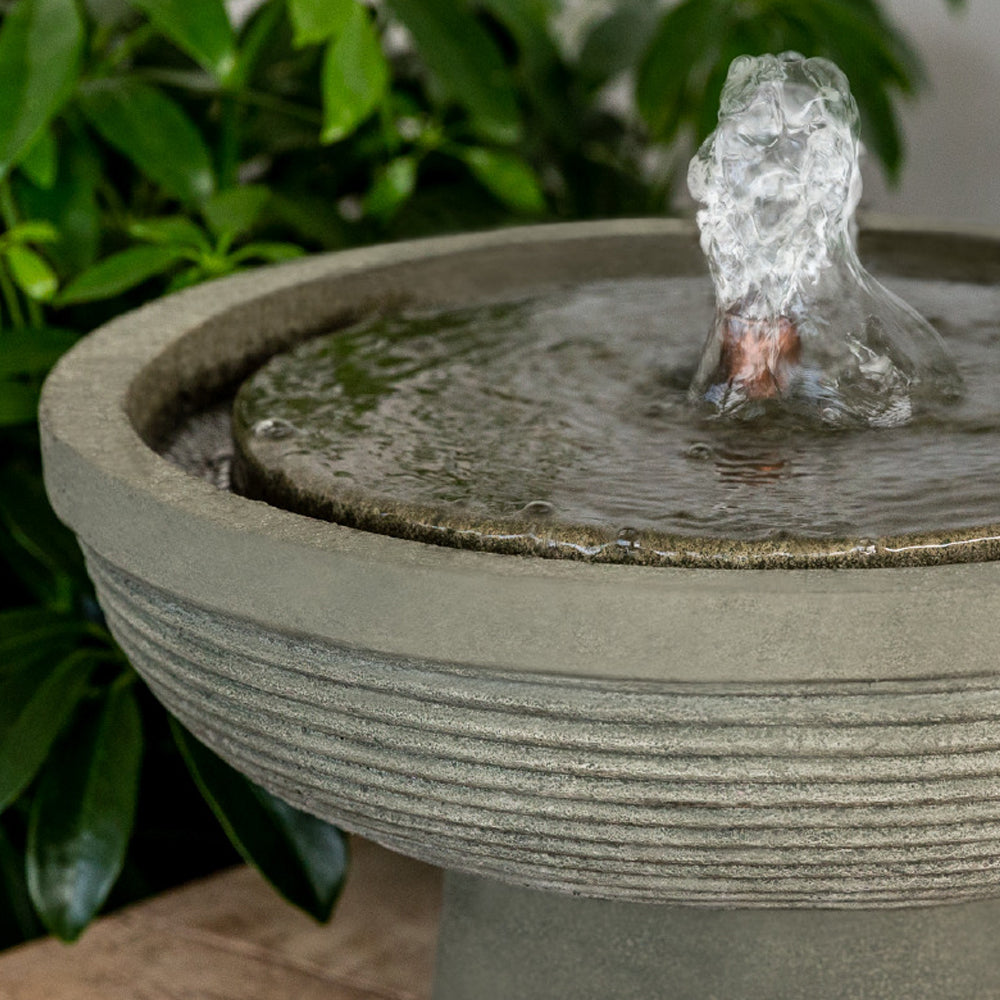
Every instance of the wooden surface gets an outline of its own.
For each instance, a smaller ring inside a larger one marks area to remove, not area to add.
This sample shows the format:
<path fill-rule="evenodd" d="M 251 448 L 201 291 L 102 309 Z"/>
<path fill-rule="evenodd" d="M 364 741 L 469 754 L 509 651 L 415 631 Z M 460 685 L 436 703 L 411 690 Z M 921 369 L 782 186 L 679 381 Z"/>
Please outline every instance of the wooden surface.
<path fill-rule="evenodd" d="M 0 954 L 0 1000 L 428 1000 L 430 991 L 440 903 L 440 871 L 356 839 L 352 842 L 353 868 L 331 924 L 322 927 L 281 900 L 254 871 L 244 868 L 231 870 L 104 918 L 91 927 L 75 946 L 46 939 Z"/>

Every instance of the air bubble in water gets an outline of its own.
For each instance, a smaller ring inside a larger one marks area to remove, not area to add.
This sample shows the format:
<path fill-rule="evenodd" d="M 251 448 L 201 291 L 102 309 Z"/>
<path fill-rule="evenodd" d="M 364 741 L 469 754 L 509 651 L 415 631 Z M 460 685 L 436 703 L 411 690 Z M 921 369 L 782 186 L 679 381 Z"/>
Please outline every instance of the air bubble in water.
<path fill-rule="evenodd" d="M 278 418 L 264 418 L 253 424 L 252 431 L 253 435 L 258 438 L 278 440 L 289 438 L 296 433 L 295 427 L 288 421 Z"/>

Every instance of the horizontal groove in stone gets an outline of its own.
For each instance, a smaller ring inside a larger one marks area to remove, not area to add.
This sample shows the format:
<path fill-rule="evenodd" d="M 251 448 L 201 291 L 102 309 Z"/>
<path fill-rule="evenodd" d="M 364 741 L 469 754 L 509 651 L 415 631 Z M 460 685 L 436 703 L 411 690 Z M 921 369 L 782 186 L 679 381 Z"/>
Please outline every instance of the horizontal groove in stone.
<path fill-rule="evenodd" d="M 740 734 L 728 729 L 697 730 L 690 727 L 668 735 L 672 736 L 646 751 L 658 762 L 671 755 L 715 757 L 730 760 L 773 758 L 786 763 L 788 774 L 785 780 L 795 780 L 790 770 L 800 761 L 828 760 L 842 775 L 845 763 L 853 758 L 865 761 L 867 771 L 872 751 L 870 744 L 848 744 L 853 752 L 849 754 L 835 740 L 840 736 L 819 728 L 811 732 L 804 727 L 778 732 L 774 727 L 748 728 Z M 490 713 L 467 714 L 456 726 L 445 728 L 414 723 L 413 705 L 400 696 L 381 713 L 372 713 L 359 692 L 340 685 L 341 703 L 335 712 L 370 724 L 408 725 L 416 731 L 476 740 L 490 730 Z M 926 728 L 925 741 L 931 757 L 943 766 L 956 754 L 942 751 L 959 749 L 964 754 L 997 754 L 1000 726 L 996 722 L 976 727 L 949 727 L 940 722 Z M 265 688 L 238 682 L 225 673 L 217 674 L 207 662 L 199 663 L 199 674 L 205 677 L 216 676 L 245 690 L 251 697 L 259 692 L 276 694 L 302 709 L 297 714 L 304 724 L 322 728 L 329 722 L 332 713 L 300 699 L 293 701 L 276 685 Z M 573 740 L 591 725 L 583 718 L 566 735 L 566 744 L 553 748 L 568 752 L 588 749 L 585 739 Z M 175 645 L 161 640 L 162 632 L 147 631 L 146 638 L 174 656 Z M 506 720 L 509 727 L 504 743 L 533 736 Z M 879 742 L 882 753 L 893 740 L 891 727 L 883 727 Z M 911 748 L 911 752 L 890 759 L 916 758 L 922 766 L 924 757 Z M 551 742 L 564 734 L 542 726 Z M 911 746 L 913 731 L 909 726 L 900 735 Z M 130 619 L 122 619 L 122 624 L 135 631 L 137 625 Z M 639 751 L 622 757 L 626 761 L 634 761 Z M 941 771 L 936 777 L 949 778 L 955 774 Z M 325 685 L 328 697 L 334 681 Z M 613 741 L 609 752 L 619 751 Z M 607 754 L 604 744 L 595 748 Z M 821 756 L 817 751 L 820 746 L 826 751 Z M 753 748 L 759 752 L 749 754 L 746 749 Z M 771 752 L 778 746 L 783 754 Z"/>
<path fill-rule="evenodd" d="M 787 808 L 880 806 L 905 809 L 913 805 L 937 806 L 996 799 L 1000 793 L 1000 775 L 993 771 L 983 775 L 937 777 L 924 781 L 866 782 L 843 779 L 832 782 L 809 782 L 804 780 L 752 782 L 735 760 L 727 780 L 715 781 L 618 778 L 546 772 L 498 765 L 485 749 L 479 757 L 460 760 L 418 745 L 405 749 L 397 741 L 398 729 L 374 730 L 320 734 L 305 732 L 275 711 L 255 706 L 229 704 L 223 714 L 233 732 L 241 732 L 245 743 L 284 749 L 283 755 L 321 777 L 337 779 L 337 764 L 360 766 L 383 773 L 408 777 L 417 773 L 429 781 L 533 798 L 585 803 L 625 804 L 636 808 L 735 807 L 746 809 L 769 807 Z M 267 717 L 270 725 L 259 728 L 260 717 Z"/>
<path fill-rule="evenodd" d="M 255 746 L 251 757 L 241 753 L 238 744 L 235 753 L 244 757 L 244 764 L 252 764 L 255 760 L 257 769 L 268 774 L 271 784 L 287 785 L 291 788 L 302 785 L 300 770 L 293 765 L 290 772 L 286 761 L 282 771 L 280 761 L 272 761 L 271 769 L 263 768 L 261 763 L 263 759 Z M 771 834 L 795 835 L 800 843 L 805 839 L 814 838 L 817 831 L 798 827 L 771 830 L 736 826 L 731 830 L 737 841 L 752 832 Z M 489 817 L 496 814 L 491 810 L 476 811 L 464 825 L 473 833 L 471 839 L 481 839 L 497 832 L 489 823 Z M 909 841 L 910 849 L 914 850 L 920 845 L 913 840 L 911 829 L 890 826 L 885 829 L 891 845 Z M 414 797 L 405 793 L 404 808 L 399 814 L 404 822 L 417 822 L 420 797 Z M 612 835 L 618 834 L 627 841 L 629 832 L 634 838 L 641 829 L 631 826 L 612 828 L 601 822 L 594 827 Z M 381 794 L 375 804 L 376 808 L 383 811 L 390 808 L 390 800 L 395 797 L 391 790 L 380 788 Z M 864 828 L 851 828 L 847 830 L 824 829 L 817 832 L 840 838 L 845 834 L 872 833 Z M 523 839 L 523 830 L 515 826 L 512 830 L 502 825 L 499 829 L 500 834 L 507 833 Z M 944 839 L 936 838 L 929 845 L 962 843 L 962 839 L 956 840 L 949 837 Z M 459 824 L 455 816 L 451 816 L 440 829 L 446 832 Z M 571 828 L 565 820 L 559 820 L 555 829 L 564 836 Z M 534 823 L 539 817 L 528 817 L 517 814 L 512 817 L 515 824 L 522 820 Z M 319 789 L 310 788 L 308 792 L 317 802 L 322 793 Z M 367 789 L 370 796 L 372 785 L 371 780 L 358 783 L 359 788 Z M 434 796 L 427 800 L 439 807 L 443 803 L 439 796 Z M 335 787 L 341 790 L 350 786 L 346 779 L 342 779 Z M 543 831 L 551 842 L 555 832 Z M 967 837 L 974 844 L 984 838 Z M 993 836 L 998 835 L 995 824 L 991 829 Z M 434 818 L 437 814 L 432 810 L 426 814 Z M 581 842 L 583 837 L 577 836 L 573 842 Z M 946 829 L 953 831 L 955 825 L 949 824 Z M 717 836 L 719 831 L 713 829 L 712 833 Z M 232 754 L 235 750 L 230 745 L 229 749 Z M 661 827 L 657 832 L 664 832 Z"/>
<path fill-rule="evenodd" d="M 993 774 L 979 778 L 888 783 L 839 782 L 827 784 L 796 782 L 754 784 L 735 773 L 730 782 L 634 783 L 606 779 L 568 780 L 564 776 L 545 777 L 495 764 L 490 757 L 465 765 L 427 754 L 407 754 L 379 742 L 359 744 L 346 739 L 319 740 L 302 733 L 295 725 L 283 726 L 279 715 L 277 729 L 286 729 L 284 740 L 277 738 L 273 726 L 255 726 L 268 711 L 259 707 L 227 705 L 225 711 L 211 708 L 233 734 L 239 734 L 247 745 L 277 749 L 299 768 L 306 768 L 321 780 L 336 780 L 355 766 L 382 775 L 386 786 L 392 785 L 392 774 L 408 785 L 418 774 L 421 781 L 459 789 L 459 796 L 448 801 L 463 801 L 480 791 L 492 791 L 499 801 L 522 803 L 527 812 L 533 799 L 564 805 L 566 818 L 571 818 L 572 803 L 579 803 L 582 812 L 599 820 L 606 807 L 628 804 L 638 818 L 653 810 L 671 810 L 725 808 L 750 817 L 756 809 L 834 809 L 846 819 L 848 809 L 897 810 L 902 823 L 908 810 L 917 807 L 931 808 L 981 802 L 1000 802 L 1000 778 Z M 173 688 L 172 700 L 187 698 L 181 689 Z M 182 687 L 184 692 L 197 687 L 189 682 Z M 956 786 L 965 794 L 953 794 Z M 161 678 L 161 685 L 173 687 Z"/>
<path fill-rule="evenodd" d="M 824 685 L 822 692 L 658 690 L 647 684 L 619 699 L 618 685 L 535 677 L 523 682 L 492 672 L 393 659 L 282 637 L 282 662 L 262 633 L 227 622 L 219 638 L 206 611 L 169 602 L 90 556 L 109 621 L 139 669 L 170 708 L 235 764 L 284 797 L 389 846 L 400 844 L 429 862 L 531 885 L 615 898 L 703 905 L 898 906 L 996 895 L 1000 880 L 1000 681 L 978 678 L 967 685 L 883 686 Z M 629 713 L 641 716 L 639 747 Z"/>

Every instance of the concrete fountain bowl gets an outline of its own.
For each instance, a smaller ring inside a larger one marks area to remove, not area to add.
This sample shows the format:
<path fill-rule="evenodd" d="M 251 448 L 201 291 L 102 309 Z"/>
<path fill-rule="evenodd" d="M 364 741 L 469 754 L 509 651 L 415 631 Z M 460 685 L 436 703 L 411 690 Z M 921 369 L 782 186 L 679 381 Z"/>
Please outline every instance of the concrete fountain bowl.
<path fill-rule="evenodd" d="M 319 257 L 193 289 L 124 316 L 85 339 L 56 367 L 45 389 L 41 415 L 46 480 L 53 507 L 78 536 L 113 632 L 155 693 L 194 733 L 247 775 L 291 803 L 448 872 L 435 997 L 439 1000 L 643 997 L 982 998 L 1000 991 L 1000 578 L 995 533 L 923 546 L 868 568 L 828 559 L 822 567 L 745 569 L 615 564 L 463 550 L 322 522 L 223 490 L 163 456 L 161 444 L 184 417 L 221 398 L 266 358 L 306 337 L 395 306 L 442 307 L 530 295 L 589 280 L 704 274 L 694 228 L 667 220 L 540 227 L 385 246 Z M 863 233 L 862 252 L 882 274 L 989 283 L 1000 281 L 1000 236 L 882 229 Z"/>

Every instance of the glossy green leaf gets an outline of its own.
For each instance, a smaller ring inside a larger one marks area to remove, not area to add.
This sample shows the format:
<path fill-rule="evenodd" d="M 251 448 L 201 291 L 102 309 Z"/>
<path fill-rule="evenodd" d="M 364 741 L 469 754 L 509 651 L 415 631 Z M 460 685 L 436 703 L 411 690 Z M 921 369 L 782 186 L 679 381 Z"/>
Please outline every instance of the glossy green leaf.
<path fill-rule="evenodd" d="M 451 99 L 469 112 L 473 125 L 481 135 L 501 143 L 514 143 L 521 135 L 521 121 L 514 90 L 500 49 L 461 0 L 388 0 L 387 5 L 412 34 L 421 58 L 438 80 Z"/>
<path fill-rule="evenodd" d="M 535 174 L 529 165 L 516 154 L 476 147 L 463 150 L 461 157 L 482 185 L 507 206 L 515 211 L 527 213 L 538 213 L 544 211 L 546 202 Z"/>
<path fill-rule="evenodd" d="M 76 3 L 65 0 L 19 0 L 4 17 L 0 33 L 0 175 L 7 173 L 29 150 L 70 95 L 76 83 L 83 40 L 83 24 Z"/>
<path fill-rule="evenodd" d="M 55 184 L 58 171 L 58 150 L 55 138 L 51 130 L 47 129 L 40 134 L 20 160 L 19 166 L 24 173 L 37 187 L 48 190 Z"/>
<path fill-rule="evenodd" d="M 253 865 L 291 902 L 319 920 L 328 920 L 341 888 L 347 865 L 347 845 L 343 834 L 334 826 L 293 808 L 242 776 L 172 720 L 175 739 L 202 793 L 240 854 Z"/>
<path fill-rule="evenodd" d="M 228 83 L 236 67 L 237 59 L 235 34 L 222 0 L 131 0 L 133 5 L 146 13 L 154 25 L 183 51 L 214 76 L 220 84 Z"/>
<path fill-rule="evenodd" d="M 208 226 L 218 238 L 224 235 L 240 236 L 250 231 L 257 222 L 271 197 L 271 192 L 265 185 L 247 185 L 216 193 L 202 208 L 202 213 Z"/>
<path fill-rule="evenodd" d="M 293 44 L 298 47 L 321 43 L 333 38 L 344 29 L 355 8 L 359 6 L 358 0 L 288 0 L 288 10 L 293 29 Z"/>
<path fill-rule="evenodd" d="M 90 675 L 97 662 L 94 651 L 84 650 L 59 656 L 66 643 L 66 632 L 53 632 L 48 640 L 36 630 L 37 647 L 29 651 L 22 650 L 14 662 L 15 666 L 0 673 L 0 812 L 4 811 L 21 793 L 34 778 L 85 692 Z"/>
<path fill-rule="evenodd" d="M 327 142 L 339 141 L 355 130 L 377 107 L 386 93 L 390 78 L 389 67 L 382 50 L 380 40 L 367 9 L 355 3 L 340 33 L 327 47 L 322 74 L 323 114 L 322 141 Z"/>
<path fill-rule="evenodd" d="M 75 940 L 102 907 L 121 870 L 134 821 L 142 756 L 142 733 L 139 709 L 131 685 L 113 685 L 95 711 L 86 712 L 59 747 L 42 776 L 32 806 L 28 837 L 27 867 L 29 888 L 37 910 L 49 931 L 66 941 Z"/>
<path fill-rule="evenodd" d="M 41 935 L 44 931 L 35 913 L 28 890 L 25 876 L 23 855 L 11 842 L 0 826 L 0 950 Z"/>
<path fill-rule="evenodd" d="M 89 122 L 108 143 L 127 157 L 152 180 L 183 201 L 199 202 L 211 195 L 215 185 L 210 154 L 199 131 L 178 104 L 156 88 L 134 79 L 106 80 L 87 88 L 81 95 L 81 106 Z"/>
<path fill-rule="evenodd" d="M 415 192 L 418 170 L 418 159 L 413 156 L 403 156 L 392 160 L 379 174 L 364 200 L 365 213 L 384 221 L 388 221 Z"/>
<path fill-rule="evenodd" d="M 54 296 L 58 288 L 58 278 L 47 262 L 35 251 L 26 246 L 15 244 L 3 252 L 15 283 L 28 297 L 40 302 L 50 301 Z"/>
<path fill-rule="evenodd" d="M 151 245 L 133 247 L 103 259 L 79 275 L 64 288 L 57 300 L 58 306 L 98 300 L 112 297 L 139 285 L 153 277 L 168 272 L 178 263 L 188 258 L 185 249 L 174 245 Z"/>
<path fill-rule="evenodd" d="M 128 233 L 137 240 L 157 244 L 174 244 L 196 248 L 207 251 L 211 249 L 207 236 L 200 226 L 185 216 L 174 216 L 137 220 L 129 224 Z"/>

